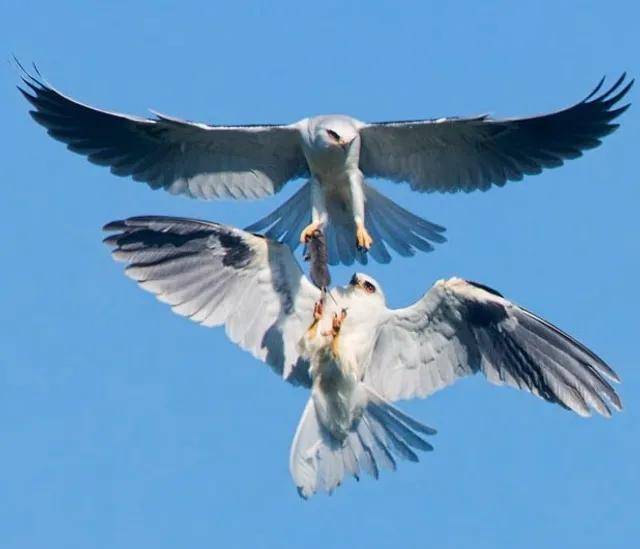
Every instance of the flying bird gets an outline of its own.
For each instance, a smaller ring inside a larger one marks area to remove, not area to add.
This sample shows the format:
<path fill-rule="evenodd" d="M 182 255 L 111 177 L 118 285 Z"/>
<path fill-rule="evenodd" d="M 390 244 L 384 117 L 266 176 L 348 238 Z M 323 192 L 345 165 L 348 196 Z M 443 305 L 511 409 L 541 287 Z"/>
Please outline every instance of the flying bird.
<path fill-rule="evenodd" d="M 300 494 L 306 498 L 319 491 L 332 492 L 346 476 L 360 477 L 364 472 L 377 477 L 381 469 L 395 469 L 400 459 L 418 460 L 417 452 L 432 449 L 426 438 L 436 432 L 397 409 L 392 403 L 400 399 L 425 397 L 463 377 L 481 372 L 492 383 L 518 388 L 587 417 L 592 410 L 606 417 L 623 406 L 610 381 L 619 381 L 614 371 L 589 349 L 548 322 L 512 302 L 487 286 L 458 278 L 439 281 L 413 305 L 395 310 L 387 308 L 382 287 L 373 278 L 357 272 L 346 286 L 330 289 L 328 300 L 323 291 L 307 279 L 287 245 L 258 235 L 216 223 L 168 217 L 136 217 L 107 224 L 104 229 L 113 233 L 105 239 L 115 259 L 127 263 L 126 274 L 172 307 L 173 311 L 205 326 L 224 326 L 229 339 L 267 364 L 288 382 L 309 389 L 311 394 L 295 434 L 290 455 L 290 471 Z"/>
<path fill-rule="evenodd" d="M 527 118 L 493 119 L 486 115 L 392 122 L 368 123 L 343 115 L 313 116 L 288 125 L 224 126 L 190 122 L 154 112 L 154 118 L 144 118 L 96 109 L 66 96 L 45 82 L 37 70 L 34 76 L 23 70 L 24 88 L 18 87 L 34 108 L 32 116 L 49 134 L 92 162 L 110 167 L 112 173 L 146 183 L 153 188 L 203 199 L 228 198 L 261 198 L 280 192 L 288 181 L 306 178 L 306 182 L 282 206 L 247 228 L 252 232 L 264 231 L 267 237 L 284 242 L 294 250 L 320 227 L 325 231 L 330 264 L 367 262 L 367 250 L 373 259 L 384 264 L 391 260 L 389 247 L 402 256 L 413 256 L 416 250 L 432 252 L 434 243 L 444 242 L 444 228 L 407 211 L 370 186 L 366 179 L 377 178 L 406 183 L 417 192 L 449 192 L 486 190 L 562 164 L 566 160 L 581 156 L 583 151 L 600 145 L 601 139 L 619 126 L 611 122 L 630 106 L 616 106 L 633 84 L 622 75 L 609 89 L 599 94 L 604 78 L 584 100 L 561 111 Z"/>

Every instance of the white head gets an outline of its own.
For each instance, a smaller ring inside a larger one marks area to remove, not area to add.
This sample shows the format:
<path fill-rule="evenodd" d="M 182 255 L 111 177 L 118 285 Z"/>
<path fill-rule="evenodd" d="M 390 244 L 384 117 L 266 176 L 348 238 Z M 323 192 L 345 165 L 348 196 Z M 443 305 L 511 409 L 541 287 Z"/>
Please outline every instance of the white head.
<path fill-rule="evenodd" d="M 332 292 L 335 297 L 335 303 L 340 309 L 344 308 L 346 312 L 346 322 L 347 328 L 357 326 L 359 330 L 367 330 L 378 324 L 380 316 L 386 311 L 385 297 L 378 282 L 371 277 L 360 273 L 355 273 L 347 286 L 334 288 Z"/>
<path fill-rule="evenodd" d="M 353 143 L 357 141 L 358 134 L 357 121 L 349 117 L 340 115 L 328 115 L 326 116 L 320 116 L 312 119 L 310 126 L 311 139 L 315 147 L 326 149 L 343 150 L 346 154 Z"/>
<path fill-rule="evenodd" d="M 370 276 L 360 273 L 354 273 L 349 283 L 349 285 L 343 288 L 344 295 L 350 298 L 367 305 L 368 308 L 386 307 L 386 301 L 385 296 L 378 282 Z"/>

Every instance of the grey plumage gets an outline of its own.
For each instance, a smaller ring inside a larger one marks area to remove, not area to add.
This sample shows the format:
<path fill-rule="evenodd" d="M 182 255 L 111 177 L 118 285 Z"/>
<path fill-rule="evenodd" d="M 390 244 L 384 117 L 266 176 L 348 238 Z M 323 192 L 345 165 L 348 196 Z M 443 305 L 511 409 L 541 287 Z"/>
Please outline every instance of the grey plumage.
<path fill-rule="evenodd" d="M 604 77 L 584 100 L 566 109 L 538 116 L 498 120 L 485 115 L 468 118 L 446 118 L 418 121 L 387 122 L 368 125 L 361 130 L 362 145 L 361 168 L 367 176 L 408 182 L 413 190 L 424 192 L 449 192 L 487 190 L 493 185 L 502 186 L 508 181 L 519 181 L 526 175 L 539 174 L 543 169 L 559 167 L 567 160 L 582 156 L 583 151 L 600 146 L 602 138 L 619 128 L 613 121 L 629 108 L 629 104 L 616 107 L 632 87 L 634 79 L 624 84 L 627 73 L 623 73 L 609 89 L 597 95 L 604 83 Z"/>
<path fill-rule="evenodd" d="M 438 283 L 413 306 L 395 311 L 381 327 L 364 380 L 386 399 L 425 397 L 463 377 L 481 372 L 493 383 L 526 390 L 550 402 L 558 404 L 583 416 L 589 415 L 592 409 L 605 416 L 611 416 L 611 408 L 621 410 L 622 403 L 609 381 L 620 381 L 614 371 L 597 355 L 547 321 L 508 301 L 497 292 L 481 284 L 454 278 Z"/>
<path fill-rule="evenodd" d="M 435 430 L 422 424 L 388 403 L 362 383 L 359 389 L 367 403 L 363 408 L 361 418 L 356 422 L 343 439 L 338 439 L 322 425 L 317 412 L 318 407 L 314 398 L 310 398 L 304 410 L 292 444 L 290 460 L 290 470 L 296 482 L 300 496 L 305 499 L 319 491 L 331 492 L 342 483 L 344 477 L 349 475 L 359 479 L 364 472 L 377 479 L 382 469 L 396 470 L 399 460 L 419 461 L 416 451 L 423 452 L 432 451 L 433 447 L 424 437 L 436 434 Z"/>
<path fill-rule="evenodd" d="M 326 238 L 329 264 L 366 263 L 368 256 L 381 264 L 391 261 L 391 250 L 404 257 L 434 250 L 434 244 L 444 242 L 444 228 L 405 210 L 368 185 L 368 177 L 407 183 L 418 192 L 449 192 L 485 190 L 558 166 L 600 144 L 602 139 L 619 126 L 614 122 L 630 105 L 619 105 L 633 84 L 622 75 L 609 89 L 601 93 L 603 80 L 585 100 L 560 111 L 538 116 L 500 120 L 484 116 L 367 123 L 342 115 L 326 115 L 308 118 L 286 125 L 267 124 L 226 126 L 196 123 L 155 113 L 150 119 L 100 110 L 71 99 L 45 82 L 37 71 L 32 75 L 23 70 L 21 92 L 34 108 L 30 114 L 53 137 L 96 164 L 108 166 L 113 173 L 147 183 L 150 187 L 201 199 L 230 198 L 261 198 L 280 192 L 288 181 L 303 178 L 308 179 L 287 203 L 247 228 L 251 231 L 261 231 L 295 249 L 308 230 L 322 226 Z M 359 247 L 370 249 L 367 255 Z"/>
<path fill-rule="evenodd" d="M 134 180 L 147 183 L 153 189 L 163 188 L 173 194 L 184 194 L 189 197 L 205 199 L 224 198 L 260 198 L 278 192 L 286 182 L 292 179 L 308 176 L 308 168 L 299 146 L 298 132 L 293 128 L 275 125 L 229 126 L 215 126 L 192 123 L 157 113 L 154 118 L 142 118 L 96 109 L 69 98 L 44 82 L 39 73 L 31 75 L 24 71 L 23 80 L 25 88 L 19 88 L 24 97 L 36 108 L 30 112 L 35 121 L 44 126 L 51 137 L 66 144 L 69 150 L 84 155 L 93 163 L 109 167 L 116 176 L 131 176 Z"/>
<path fill-rule="evenodd" d="M 115 233 L 103 241 L 112 248 L 113 259 L 127 263 L 126 274 L 138 282 L 141 287 L 155 294 L 159 300 L 169 304 L 174 312 L 206 326 L 224 325 L 231 340 L 269 364 L 275 371 L 293 384 L 309 385 L 307 362 L 298 355 L 297 342 L 305 331 L 314 302 L 320 298 L 321 292 L 308 281 L 288 249 L 282 244 L 228 226 L 197 220 L 157 216 L 142 216 L 108 223 L 103 229 Z"/>
<path fill-rule="evenodd" d="M 128 264 L 126 273 L 176 312 L 206 326 L 224 325 L 229 338 L 265 362 L 287 381 L 310 389 L 311 396 L 299 424 L 291 449 L 290 470 L 301 493 L 305 498 L 319 490 L 332 491 L 346 476 L 377 475 L 382 468 L 394 469 L 399 459 L 417 460 L 418 452 L 432 449 L 424 437 L 435 432 L 390 404 L 404 398 L 424 397 L 464 377 L 482 372 L 491 383 L 519 388 L 586 417 L 592 410 L 607 417 L 623 405 L 611 383 L 620 379 L 600 357 L 550 323 L 504 298 L 500 293 L 484 285 L 457 278 L 438 281 L 420 300 L 405 309 L 387 309 L 381 287 L 370 277 L 356 272 L 348 286 L 329 290 L 333 300 L 324 299 L 324 310 L 317 325 L 315 311 L 324 292 L 307 280 L 287 246 L 228 226 L 195 220 L 161 217 L 138 217 L 110 223 L 104 229 L 117 233 L 104 240 L 113 247 L 113 257 Z M 339 346 L 322 346 L 332 319 L 344 307 L 348 312 L 341 325 Z M 312 338 L 321 339 L 320 353 L 309 353 Z"/>

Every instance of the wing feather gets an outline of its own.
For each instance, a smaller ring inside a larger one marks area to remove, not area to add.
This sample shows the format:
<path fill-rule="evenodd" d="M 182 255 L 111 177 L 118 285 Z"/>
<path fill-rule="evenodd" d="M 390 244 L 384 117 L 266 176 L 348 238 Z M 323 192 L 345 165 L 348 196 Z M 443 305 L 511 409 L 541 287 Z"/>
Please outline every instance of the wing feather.
<path fill-rule="evenodd" d="M 388 400 L 426 396 L 462 377 L 481 372 L 494 384 L 507 385 L 528 391 L 544 399 L 586 416 L 593 410 L 605 416 L 611 415 L 611 409 L 621 410 L 622 403 L 609 381 L 620 381 L 611 368 L 593 352 L 545 320 L 510 302 L 489 287 L 455 278 L 445 281 L 439 281 L 419 302 L 408 308 L 391 311 L 379 328 L 371 360 L 363 380 Z"/>
<path fill-rule="evenodd" d="M 36 70 L 36 75 L 32 75 L 23 70 L 23 86 L 18 88 L 34 108 L 30 114 L 54 138 L 66 144 L 70 150 L 87 157 L 93 163 L 109 167 L 116 176 L 131 176 L 134 180 L 147 183 L 153 189 L 163 188 L 173 194 L 184 194 L 190 197 L 203 199 L 228 198 L 259 198 L 277 193 L 287 181 L 308 175 L 308 168 L 300 144 L 300 135 L 295 126 L 275 125 L 233 126 L 220 126 L 195 123 L 155 113 L 155 118 L 150 119 L 100 110 L 81 103 L 61 93 L 44 81 Z"/>
<path fill-rule="evenodd" d="M 106 224 L 105 230 L 116 232 L 104 240 L 113 248 L 113 258 L 128 264 L 124 272 L 142 287 L 170 306 L 174 312 L 206 326 L 224 325 L 229 338 L 256 357 L 266 362 L 278 373 L 293 383 L 309 384 L 308 365 L 298 354 L 297 345 L 311 321 L 312 304 L 320 297 L 320 291 L 307 280 L 289 249 L 284 245 L 244 231 L 219 224 L 187 219 L 149 216 L 131 218 Z"/>
<path fill-rule="evenodd" d="M 503 186 L 507 181 L 517 181 L 528 175 L 539 174 L 543 169 L 558 167 L 566 160 L 580 157 L 584 151 L 601 145 L 601 139 L 616 129 L 619 125 L 612 122 L 628 108 L 629 104 L 613 108 L 628 92 L 634 81 L 625 82 L 624 74 L 606 91 L 597 95 L 605 79 L 582 101 L 568 108 L 553 113 L 525 118 L 494 120 L 485 115 L 477 117 L 376 123 L 364 125 L 360 131 L 362 146 L 360 158 L 360 167 L 365 176 L 385 178 L 398 182 L 408 182 L 413 190 L 424 192 L 449 192 L 487 190 L 493 185 Z"/>

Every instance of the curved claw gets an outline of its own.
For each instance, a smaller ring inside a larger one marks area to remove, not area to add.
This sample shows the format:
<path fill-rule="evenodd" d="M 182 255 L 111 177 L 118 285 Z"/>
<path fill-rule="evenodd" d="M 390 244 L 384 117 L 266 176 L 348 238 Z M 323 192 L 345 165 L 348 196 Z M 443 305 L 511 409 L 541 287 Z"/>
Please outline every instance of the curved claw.
<path fill-rule="evenodd" d="M 303 244 L 307 243 L 314 235 L 315 232 L 320 229 L 321 223 L 319 222 L 312 222 L 303 229 L 300 236 L 300 242 Z"/>
<path fill-rule="evenodd" d="M 332 329 L 329 331 L 324 333 L 323 335 L 337 337 L 340 332 L 342 324 L 347 315 L 347 310 L 343 308 L 340 313 L 341 314 L 335 313 L 333 314 L 332 325 Z"/>
<path fill-rule="evenodd" d="M 334 331 L 336 335 L 338 334 L 340 330 L 343 322 L 347 315 L 347 311 L 344 307 L 340 312 L 340 316 L 336 313 L 334 313 L 332 324 L 333 331 Z"/>
<path fill-rule="evenodd" d="M 325 300 L 321 299 L 314 304 L 313 316 L 315 321 L 319 321 L 322 318 L 324 310 L 324 301 Z"/>
<path fill-rule="evenodd" d="M 371 247 L 373 243 L 373 240 L 363 223 L 357 223 L 356 228 L 356 243 L 358 248 L 362 250 L 368 251 Z"/>

